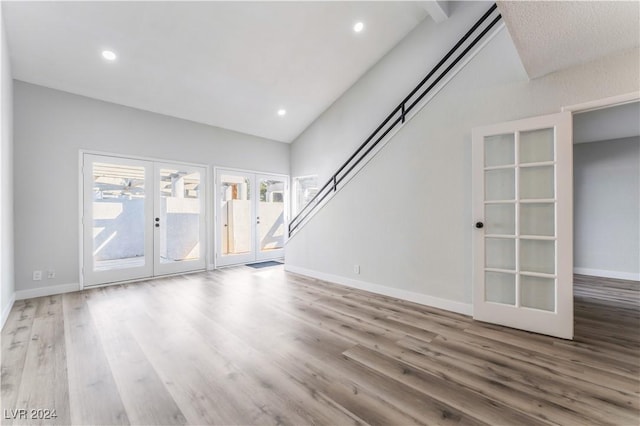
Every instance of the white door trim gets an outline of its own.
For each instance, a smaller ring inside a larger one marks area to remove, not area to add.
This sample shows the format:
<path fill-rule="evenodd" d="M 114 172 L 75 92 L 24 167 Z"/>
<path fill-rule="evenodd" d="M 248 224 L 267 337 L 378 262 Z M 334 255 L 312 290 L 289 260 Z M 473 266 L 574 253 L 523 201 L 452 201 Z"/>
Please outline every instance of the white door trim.
<path fill-rule="evenodd" d="M 91 150 L 79 149 L 80 157 L 81 159 L 84 153 L 85 154 L 104 156 L 127 159 L 136 160 L 164 163 L 168 163 L 196 167 L 202 167 L 207 168 L 210 166 L 205 163 L 196 163 L 163 158 L 155 157 L 144 156 L 123 154 L 104 151 L 95 150 Z"/>
<path fill-rule="evenodd" d="M 640 100 L 640 91 L 632 92 L 609 97 L 576 104 L 561 107 L 561 112 L 571 112 L 573 113 L 584 112 L 601 109 L 623 104 L 635 102 Z"/>

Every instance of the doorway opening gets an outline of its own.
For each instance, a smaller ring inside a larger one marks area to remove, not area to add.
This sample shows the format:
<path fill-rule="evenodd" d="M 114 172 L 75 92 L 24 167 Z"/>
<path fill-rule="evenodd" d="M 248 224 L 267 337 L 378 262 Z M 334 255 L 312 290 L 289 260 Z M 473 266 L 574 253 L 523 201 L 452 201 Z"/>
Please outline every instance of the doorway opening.
<path fill-rule="evenodd" d="M 640 185 L 639 181 L 640 157 L 640 101 L 588 111 L 575 113 L 573 118 L 574 184 L 574 273 L 616 279 L 640 280 Z"/>
<path fill-rule="evenodd" d="M 590 312 L 588 321 L 576 316 L 576 337 L 581 340 L 593 338 L 625 341 L 629 347 L 638 347 L 637 333 L 626 328 L 621 318 L 640 320 L 640 101 L 604 106 L 595 110 L 575 111 L 573 118 L 574 220 L 574 302 L 576 309 Z"/>

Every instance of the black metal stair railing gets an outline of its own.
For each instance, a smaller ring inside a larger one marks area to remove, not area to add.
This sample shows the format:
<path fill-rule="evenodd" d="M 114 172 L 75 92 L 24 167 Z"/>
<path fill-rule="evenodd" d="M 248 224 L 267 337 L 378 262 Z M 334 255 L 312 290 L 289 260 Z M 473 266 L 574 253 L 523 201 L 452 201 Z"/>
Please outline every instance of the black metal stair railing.
<path fill-rule="evenodd" d="M 398 125 L 405 122 L 407 116 L 424 98 L 428 94 L 451 72 L 458 63 L 466 57 L 469 53 L 501 19 L 501 14 L 497 11 L 497 7 L 494 3 L 489 9 L 453 47 L 447 53 L 434 67 L 427 75 L 402 101 L 340 167 L 312 198 L 289 223 L 289 237 L 293 234 L 315 210 L 319 208 L 324 200 L 331 194 L 337 191 L 338 187 L 384 138 Z"/>

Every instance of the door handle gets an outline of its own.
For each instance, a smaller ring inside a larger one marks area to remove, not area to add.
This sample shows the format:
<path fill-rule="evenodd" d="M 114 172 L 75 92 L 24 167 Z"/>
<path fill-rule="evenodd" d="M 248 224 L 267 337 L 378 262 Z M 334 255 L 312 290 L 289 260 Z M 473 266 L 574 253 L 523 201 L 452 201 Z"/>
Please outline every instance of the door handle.
<path fill-rule="evenodd" d="M 475 227 L 479 229 L 483 228 L 484 226 L 483 222 L 479 221 L 475 223 Z"/>

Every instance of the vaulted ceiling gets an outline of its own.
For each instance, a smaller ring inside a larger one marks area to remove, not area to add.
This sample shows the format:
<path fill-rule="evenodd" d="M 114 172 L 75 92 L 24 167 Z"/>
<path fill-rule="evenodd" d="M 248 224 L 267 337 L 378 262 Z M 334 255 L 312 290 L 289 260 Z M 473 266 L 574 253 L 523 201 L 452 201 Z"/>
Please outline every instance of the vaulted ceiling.
<path fill-rule="evenodd" d="M 285 142 L 291 142 L 363 74 L 424 19 L 439 22 L 446 19 L 448 6 L 444 1 L 400 2 L 396 1 L 256 2 L 198 1 L 194 2 L 98 1 L 61 2 L 2 1 L 14 78 L 24 81 L 94 98 Z M 548 2 L 506 1 L 497 3 L 527 72 L 533 78 L 638 46 L 640 42 L 640 2 Z M 100 55 L 106 49 L 117 54 L 116 61 L 109 62 Z M 353 29 L 358 21 L 365 25 L 359 34 Z M 286 114 L 279 117 L 278 110 L 286 110 Z"/>
<path fill-rule="evenodd" d="M 423 4 L 413 2 L 106 2 L 2 2 L 14 78 L 24 81 L 95 98 L 289 143 L 326 109 L 368 69 L 429 14 Z M 109 64 L 101 55 L 102 50 L 112 50 L 118 58 Z M 353 28 L 358 21 L 364 23 L 364 29 L 357 34 Z M 286 115 L 278 116 L 279 109 L 286 109 Z"/>

